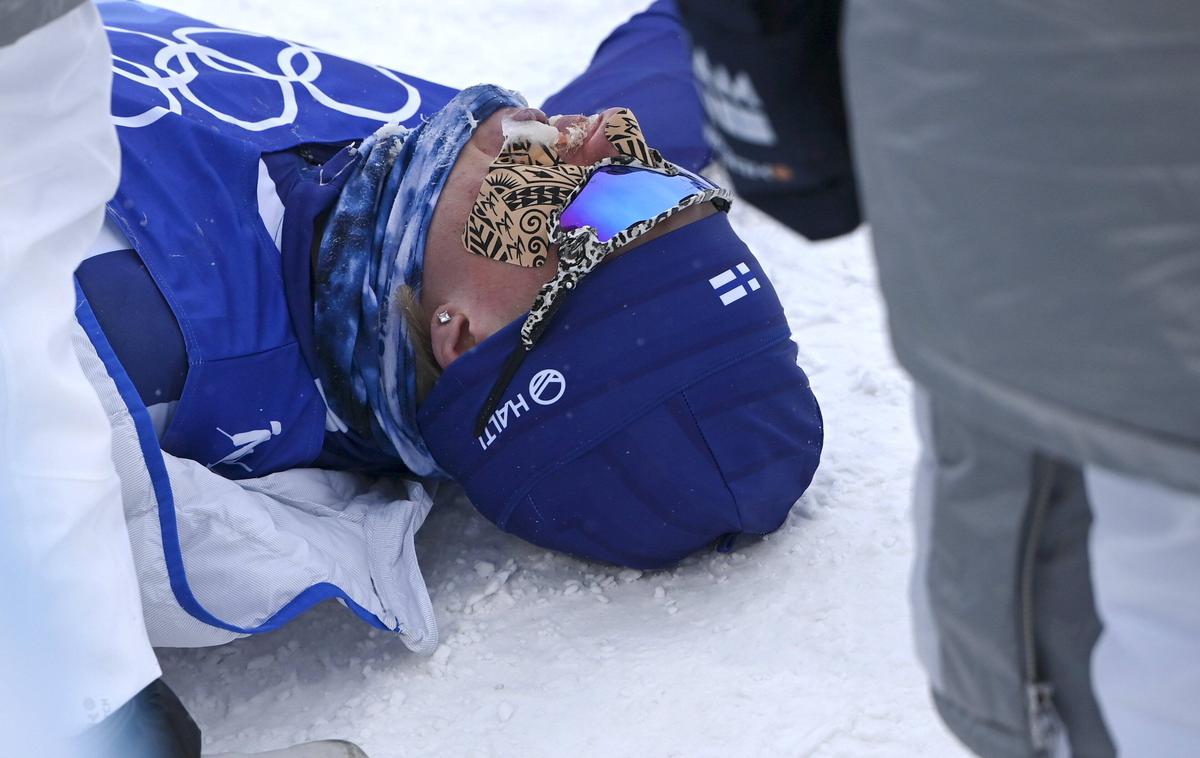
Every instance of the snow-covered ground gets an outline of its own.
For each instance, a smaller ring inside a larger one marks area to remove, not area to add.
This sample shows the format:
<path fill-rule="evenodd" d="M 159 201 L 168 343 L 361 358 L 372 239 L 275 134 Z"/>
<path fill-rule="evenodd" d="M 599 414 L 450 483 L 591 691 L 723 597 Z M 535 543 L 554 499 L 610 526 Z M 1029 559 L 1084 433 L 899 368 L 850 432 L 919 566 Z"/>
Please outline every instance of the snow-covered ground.
<path fill-rule="evenodd" d="M 211 649 L 162 651 L 164 674 L 204 728 L 206 750 L 261 750 L 306 739 L 338 736 L 358 741 L 375 758 L 416 756 L 962 756 L 931 710 L 909 636 L 906 583 L 912 548 L 907 505 L 916 446 L 909 410 L 910 386 L 890 356 L 866 233 L 813 246 L 743 204 L 732 213 L 735 226 L 762 261 L 777 286 L 826 419 L 826 451 L 815 481 L 780 532 L 730 555 L 699 554 L 672 571 L 639 573 L 547 553 L 497 531 L 460 499 L 442 498 L 417 542 L 444 640 L 432 659 L 413 656 L 397 640 L 372 630 L 338 605 L 325 605 L 278 632 Z M 519 89 L 536 104 L 580 71 L 605 33 L 649 0 L 483 3 L 476 0 L 157 0 L 159 4 L 232 27 L 268 32 L 456 86 L 489 80 Z"/>

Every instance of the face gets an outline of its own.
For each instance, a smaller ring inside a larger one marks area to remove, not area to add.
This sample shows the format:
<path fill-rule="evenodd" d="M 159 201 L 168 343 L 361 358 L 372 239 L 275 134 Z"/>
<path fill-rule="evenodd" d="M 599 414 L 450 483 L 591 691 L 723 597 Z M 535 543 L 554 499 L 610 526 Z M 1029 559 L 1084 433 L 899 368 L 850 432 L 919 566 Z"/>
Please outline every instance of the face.
<path fill-rule="evenodd" d="M 566 163 L 586 166 L 618 154 L 602 132 L 607 111 L 598 118 L 576 115 L 548 118 L 541 111 L 529 108 L 503 108 L 484 121 L 463 148 L 447 180 L 433 214 L 426 244 L 421 305 L 430 326 L 435 357 L 442 368 L 528 310 L 539 288 L 555 275 L 558 260 L 553 250 L 542 268 L 527 268 L 470 254 L 462 244 L 462 237 L 469 214 L 487 171 L 503 147 L 505 123 L 524 131 L 533 126 L 519 122 L 539 122 L 546 134 L 551 126 L 558 132 L 559 158 Z"/>

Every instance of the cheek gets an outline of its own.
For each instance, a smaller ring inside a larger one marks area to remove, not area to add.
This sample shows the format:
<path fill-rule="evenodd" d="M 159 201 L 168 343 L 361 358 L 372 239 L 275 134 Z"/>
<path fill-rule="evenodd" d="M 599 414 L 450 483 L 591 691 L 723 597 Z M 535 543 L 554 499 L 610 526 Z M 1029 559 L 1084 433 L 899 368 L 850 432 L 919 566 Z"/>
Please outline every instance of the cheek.
<path fill-rule="evenodd" d="M 557 256 L 552 254 L 545 265 L 539 268 L 524 268 L 507 264 L 502 264 L 506 267 L 513 270 L 507 275 L 509 293 L 508 300 L 513 318 L 527 311 L 531 306 L 534 298 L 543 285 L 554 277 L 557 267 Z"/>
<path fill-rule="evenodd" d="M 540 268 L 527 268 L 486 259 L 462 251 L 473 260 L 471 265 L 476 269 L 477 294 L 482 313 L 486 313 L 487 329 L 489 333 L 506 325 L 529 310 L 535 296 L 542 286 L 553 277 L 557 269 L 557 256 L 552 253 L 546 264 Z"/>

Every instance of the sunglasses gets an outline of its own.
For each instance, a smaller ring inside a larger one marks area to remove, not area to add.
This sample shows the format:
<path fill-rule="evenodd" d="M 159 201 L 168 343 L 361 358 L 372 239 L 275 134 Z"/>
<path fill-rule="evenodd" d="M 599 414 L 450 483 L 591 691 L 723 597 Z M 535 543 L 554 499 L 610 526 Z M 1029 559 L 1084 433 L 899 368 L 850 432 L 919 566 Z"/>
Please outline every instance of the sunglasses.
<path fill-rule="evenodd" d="M 556 218 L 552 217 L 551 242 L 559 244 L 573 233 L 590 234 L 596 243 L 609 243 L 620 234 L 627 233 L 640 224 L 656 225 L 661 215 L 677 210 L 690 197 L 721 192 L 720 188 L 706 179 L 676 166 L 674 175 L 661 169 L 631 164 L 598 165 Z"/>
<path fill-rule="evenodd" d="M 656 166 L 647 165 L 627 155 L 602 161 L 587 168 L 584 181 L 566 196 L 561 210 L 552 212 L 549 219 L 549 242 L 558 248 L 559 265 L 556 275 L 539 291 L 521 328 L 521 340 L 506 362 L 477 419 L 476 433 L 480 435 L 527 354 L 547 328 L 554 314 L 582 279 L 614 251 L 629 244 L 671 217 L 689 207 L 711 202 L 721 210 L 728 210 L 732 193 L 700 176 L 661 159 Z"/>

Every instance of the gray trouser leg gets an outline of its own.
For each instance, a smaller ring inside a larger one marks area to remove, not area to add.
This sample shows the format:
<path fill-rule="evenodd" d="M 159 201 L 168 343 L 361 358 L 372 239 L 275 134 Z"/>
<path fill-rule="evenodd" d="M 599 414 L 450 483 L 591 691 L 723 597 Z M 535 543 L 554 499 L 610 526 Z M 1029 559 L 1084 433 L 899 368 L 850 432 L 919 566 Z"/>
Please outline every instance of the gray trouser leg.
<path fill-rule="evenodd" d="M 931 677 L 934 700 L 947 725 L 974 751 L 987 757 L 1010 758 L 1040 755 L 1034 738 L 1039 722 L 1028 707 L 1027 684 L 1049 684 L 1055 715 L 1048 710 L 1042 724 L 1066 728 L 1056 736 L 1042 728 L 1037 736 L 1047 744 L 1041 755 L 1060 753 L 1067 739 L 1075 756 L 1106 756 L 1114 754 L 1091 689 L 1089 660 L 1099 629 L 1092 597 L 1086 546 L 1091 517 L 1079 469 L 1073 465 L 1049 459 L 963 419 L 922 393 L 918 393 L 917 412 L 924 448 L 917 479 L 915 510 L 918 544 L 912 589 L 915 630 L 919 654 Z M 1031 591 L 1022 593 L 1023 580 Z"/>

